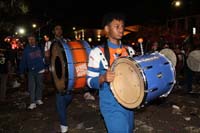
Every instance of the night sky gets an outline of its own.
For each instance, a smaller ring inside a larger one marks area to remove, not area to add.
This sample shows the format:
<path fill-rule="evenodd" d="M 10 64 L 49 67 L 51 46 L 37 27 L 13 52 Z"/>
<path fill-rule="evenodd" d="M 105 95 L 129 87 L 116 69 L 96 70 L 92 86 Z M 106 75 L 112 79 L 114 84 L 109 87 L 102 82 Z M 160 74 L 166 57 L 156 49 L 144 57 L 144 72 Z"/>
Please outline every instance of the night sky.
<path fill-rule="evenodd" d="M 66 30 L 72 29 L 72 27 L 89 28 L 101 28 L 101 21 L 104 14 L 111 11 L 116 11 L 124 13 L 127 19 L 126 25 L 130 25 L 148 23 L 155 23 L 166 22 L 166 19 L 172 17 L 177 17 L 187 15 L 196 14 L 200 14 L 200 0 L 182 0 L 185 4 L 179 9 L 175 9 L 171 4 L 173 0 L 145 0 L 123 1 L 117 0 L 113 1 L 107 0 L 99 1 L 95 0 L 91 1 L 81 0 L 58 0 L 54 1 L 46 0 L 29 0 L 29 11 L 27 15 L 22 18 L 21 22 L 27 23 L 27 19 L 31 22 L 39 23 L 40 27 L 45 28 L 52 28 L 55 23 L 62 24 Z"/>
<path fill-rule="evenodd" d="M 31 0 L 30 3 L 30 10 L 29 15 L 33 15 L 35 19 L 36 18 L 40 20 L 49 20 L 53 19 L 53 21 L 63 21 L 64 23 L 81 26 L 84 27 L 99 27 L 100 25 L 103 14 L 110 11 L 118 11 L 123 13 L 127 16 L 128 24 L 136 23 L 135 24 L 149 20 L 161 18 L 165 17 L 169 8 L 170 4 L 169 0 L 148 0 L 132 1 L 128 2 L 122 1 L 97 1 L 97 0 L 90 2 L 85 1 L 65 0 L 57 0 L 55 1 L 41 0 L 39 4 L 37 0 Z"/>

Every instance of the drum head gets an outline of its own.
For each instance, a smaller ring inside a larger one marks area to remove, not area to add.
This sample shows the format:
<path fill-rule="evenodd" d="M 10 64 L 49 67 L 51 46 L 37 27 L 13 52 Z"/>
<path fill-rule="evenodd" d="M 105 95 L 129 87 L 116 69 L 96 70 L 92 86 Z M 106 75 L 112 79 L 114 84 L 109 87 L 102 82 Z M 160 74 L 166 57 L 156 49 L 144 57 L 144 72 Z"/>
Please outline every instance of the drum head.
<path fill-rule="evenodd" d="M 144 94 L 144 81 L 143 76 L 140 71 L 139 66 L 137 66 L 137 63 L 131 58 L 118 58 L 118 59 L 114 61 L 111 67 L 111 70 L 115 72 L 115 76 L 114 81 L 110 84 L 112 92 L 113 92 L 114 96 L 120 104 L 127 108 L 133 109 L 134 108 L 139 106 L 143 100 Z"/>
<path fill-rule="evenodd" d="M 190 52 L 186 61 L 188 66 L 191 70 L 196 72 L 200 72 L 200 50 L 195 50 L 191 52 Z"/>
<path fill-rule="evenodd" d="M 168 48 L 164 48 L 166 49 L 163 49 L 159 52 L 168 58 L 169 60 L 170 62 L 171 60 L 172 65 L 175 67 L 177 63 L 177 59 L 176 54 L 173 52 L 174 51 Z"/>

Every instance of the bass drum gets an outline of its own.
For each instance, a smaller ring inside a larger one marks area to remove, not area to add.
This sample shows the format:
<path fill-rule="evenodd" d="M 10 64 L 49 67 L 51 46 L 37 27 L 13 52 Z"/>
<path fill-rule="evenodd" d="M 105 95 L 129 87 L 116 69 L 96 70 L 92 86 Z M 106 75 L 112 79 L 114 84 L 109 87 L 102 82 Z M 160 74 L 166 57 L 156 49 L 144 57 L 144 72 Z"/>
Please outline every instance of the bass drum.
<path fill-rule="evenodd" d="M 74 41 L 70 41 L 66 42 L 62 41 L 56 41 L 52 43 L 51 48 L 51 65 L 50 65 L 52 76 L 56 89 L 60 92 L 64 92 L 68 90 L 78 89 L 82 89 L 86 86 L 86 82 L 87 66 L 89 53 L 91 49 L 89 44 L 85 41 L 81 40 L 78 40 Z"/>
<path fill-rule="evenodd" d="M 200 72 L 200 50 L 194 50 L 190 52 L 188 56 L 186 61 L 187 65 L 192 71 L 196 72 Z"/>
<path fill-rule="evenodd" d="M 111 66 L 111 70 L 115 72 L 115 77 L 113 81 L 112 81 L 110 85 L 114 96 L 120 104 L 127 108 L 128 108 L 132 109 L 141 106 L 143 106 L 153 100 L 159 97 L 167 97 L 171 91 L 175 83 L 175 73 L 174 68 L 171 62 L 163 55 L 159 53 L 154 53 L 145 55 L 139 56 L 137 56 L 132 58 L 128 57 L 121 57 L 115 60 Z"/>

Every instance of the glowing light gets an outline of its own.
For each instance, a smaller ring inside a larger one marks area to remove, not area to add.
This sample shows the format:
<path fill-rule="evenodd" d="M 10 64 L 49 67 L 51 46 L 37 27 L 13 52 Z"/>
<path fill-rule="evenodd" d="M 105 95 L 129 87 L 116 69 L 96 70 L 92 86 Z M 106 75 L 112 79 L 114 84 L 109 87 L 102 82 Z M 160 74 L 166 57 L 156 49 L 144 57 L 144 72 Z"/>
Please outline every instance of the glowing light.
<path fill-rule="evenodd" d="M 181 3 L 180 1 L 176 1 L 175 4 L 176 7 L 178 7 L 182 4 Z"/>
<path fill-rule="evenodd" d="M 23 35 L 24 33 L 25 35 L 25 29 L 23 28 L 19 28 L 19 32 L 18 30 L 19 34 Z"/>
<path fill-rule="evenodd" d="M 99 34 L 98 33 L 97 38 L 101 38 L 101 35 Z"/>
<path fill-rule="evenodd" d="M 196 28 L 194 27 L 192 28 L 193 34 L 194 35 L 196 35 Z"/>
<path fill-rule="evenodd" d="M 91 42 L 92 42 L 92 38 L 88 38 L 88 41 Z"/>
<path fill-rule="evenodd" d="M 32 24 L 32 27 L 35 28 L 38 26 L 36 24 Z"/>
<path fill-rule="evenodd" d="M 180 0 L 174 0 L 172 3 L 173 6 L 177 7 L 181 7 L 182 3 L 182 1 Z"/>
<path fill-rule="evenodd" d="M 131 45 L 135 45 L 134 41 L 133 43 L 132 41 Z"/>
<path fill-rule="evenodd" d="M 143 38 L 139 38 L 138 41 L 139 43 L 143 43 Z"/>

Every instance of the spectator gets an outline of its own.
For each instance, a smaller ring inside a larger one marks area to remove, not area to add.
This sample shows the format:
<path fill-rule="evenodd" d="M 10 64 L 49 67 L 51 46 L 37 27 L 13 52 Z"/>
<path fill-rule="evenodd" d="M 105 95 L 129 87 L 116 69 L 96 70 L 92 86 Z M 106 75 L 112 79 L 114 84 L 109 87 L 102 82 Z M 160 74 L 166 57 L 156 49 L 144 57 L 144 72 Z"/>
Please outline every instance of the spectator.
<path fill-rule="evenodd" d="M 19 71 L 20 74 L 22 78 L 24 77 L 23 73 L 27 72 L 28 80 L 28 87 L 30 94 L 30 104 L 28 108 L 32 110 L 32 109 L 36 108 L 36 104 L 41 105 L 43 104 L 42 97 L 42 92 L 44 88 L 43 79 L 43 74 L 45 70 L 44 55 L 43 57 L 42 50 L 38 45 L 36 41 L 36 39 L 34 35 L 29 35 L 28 38 L 28 44 L 25 48 L 23 52 L 22 58 L 20 62 Z"/>
<path fill-rule="evenodd" d="M 46 66 L 47 65 L 49 71 L 50 57 L 50 52 L 51 42 L 49 37 L 45 35 L 44 37 L 45 43 L 44 49 L 45 61 Z"/>

